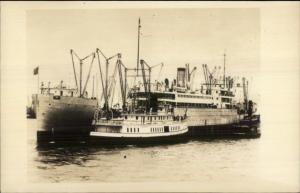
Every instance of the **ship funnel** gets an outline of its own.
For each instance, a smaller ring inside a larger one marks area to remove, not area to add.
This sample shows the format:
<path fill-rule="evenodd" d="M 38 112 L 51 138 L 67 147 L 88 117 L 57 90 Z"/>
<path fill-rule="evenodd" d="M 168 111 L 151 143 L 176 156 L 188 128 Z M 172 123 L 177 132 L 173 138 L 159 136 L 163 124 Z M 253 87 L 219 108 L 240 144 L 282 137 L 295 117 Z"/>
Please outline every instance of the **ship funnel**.
<path fill-rule="evenodd" d="M 186 68 L 177 68 L 177 87 L 185 87 L 186 83 Z"/>

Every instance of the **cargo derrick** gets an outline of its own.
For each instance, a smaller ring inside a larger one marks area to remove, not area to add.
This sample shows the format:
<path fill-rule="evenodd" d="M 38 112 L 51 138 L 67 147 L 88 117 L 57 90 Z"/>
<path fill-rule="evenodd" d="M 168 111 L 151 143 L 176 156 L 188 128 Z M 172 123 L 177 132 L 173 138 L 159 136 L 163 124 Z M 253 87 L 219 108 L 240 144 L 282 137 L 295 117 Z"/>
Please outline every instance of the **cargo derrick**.
<path fill-rule="evenodd" d="M 76 56 L 76 57 L 79 61 L 80 66 L 80 70 L 79 75 L 80 75 L 79 80 L 79 97 L 83 97 L 84 92 L 85 93 L 88 81 L 89 81 L 91 70 L 93 63 L 93 62 L 95 58 L 95 54 L 94 52 L 87 56 L 83 58 L 80 58 L 71 48 L 70 52 L 72 60 L 73 68 L 74 75 L 75 81 L 77 91 L 78 93 L 78 86 L 76 72 L 74 60 L 74 56 Z M 82 69 L 83 61 L 91 57 L 92 57 L 87 78 L 85 82 L 83 90 L 82 89 Z"/>
<path fill-rule="evenodd" d="M 114 58 L 118 56 L 120 54 L 116 54 L 110 57 L 106 57 L 102 51 L 98 48 L 97 47 L 96 52 L 98 60 L 99 67 L 101 79 L 101 82 L 103 90 L 105 100 L 104 107 L 104 108 L 106 112 L 106 117 L 108 120 L 109 104 L 108 85 L 108 75 L 109 61 Z M 105 81 L 104 83 L 103 77 L 101 65 L 100 60 L 99 53 L 104 57 L 105 61 Z"/>

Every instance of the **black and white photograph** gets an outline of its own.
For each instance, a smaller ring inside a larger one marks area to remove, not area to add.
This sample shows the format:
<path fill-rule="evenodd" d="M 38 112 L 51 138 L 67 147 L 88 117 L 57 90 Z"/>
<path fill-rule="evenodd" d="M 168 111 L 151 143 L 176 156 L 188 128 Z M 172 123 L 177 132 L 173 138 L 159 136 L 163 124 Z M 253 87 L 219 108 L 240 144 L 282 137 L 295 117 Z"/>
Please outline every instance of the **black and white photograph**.
<path fill-rule="evenodd" d="M 299 2 L 265 2 L 261 5 L 257 2 L 219 2 L 215 4 L 211 2 L 51 2 L 1 2 L 1 101 L 1 184 L 3 192 L 173 192 L 299 192 L 299 187 L 299 36 Z"/>

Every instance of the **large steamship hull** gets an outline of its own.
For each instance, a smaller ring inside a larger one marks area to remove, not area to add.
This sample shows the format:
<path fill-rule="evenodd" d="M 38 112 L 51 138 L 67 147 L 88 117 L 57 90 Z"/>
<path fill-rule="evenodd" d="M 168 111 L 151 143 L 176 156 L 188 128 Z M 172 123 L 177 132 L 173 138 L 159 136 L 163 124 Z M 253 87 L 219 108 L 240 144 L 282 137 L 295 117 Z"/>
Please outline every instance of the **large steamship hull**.
<path fill-rule="evenodd" d="M 243 116 L 238 114 L 236 109 L 211 109 L 191 108 L 187 108 L 189 109 L 177 107 L 174 110 L 175 115 L 183 115 L 186 111 L 187 117 L 185 121 L 188 127 L 189 131 L 187 135 L 190 137 L 236 137 L 234 136 L 241 137 L 260 137 L 259 122 L 261 121 L 257 120 L 249 121 L 246 124 Z"/>
<path fill-rule="evenodd" d="M 84 98 L 62 96 L 44 95 L 38 95 L 37 100 L 37 121 L 38 127 L 37 138 L 38 142 L 41 142 L 58 139 L 75 139 L 82 138 L 88 135 L 91 130 L 91 126 L 94 113 L 97 106 L 97 100 Z"/>
<path fill-rule="evenodd" d="M 190 126 L 196 126 L 217 125 L 227 125 L 237 123 L 239 122 L 240 118 L 238 114 L 236 109 L 229 109 L 209 108 L 190 108 L 192 107 L 186 108 L 180 107 L 176 107 L 174 110 L 175 115 L 184 115 L 186 112 L 187 118 L 187 125 Z"/>

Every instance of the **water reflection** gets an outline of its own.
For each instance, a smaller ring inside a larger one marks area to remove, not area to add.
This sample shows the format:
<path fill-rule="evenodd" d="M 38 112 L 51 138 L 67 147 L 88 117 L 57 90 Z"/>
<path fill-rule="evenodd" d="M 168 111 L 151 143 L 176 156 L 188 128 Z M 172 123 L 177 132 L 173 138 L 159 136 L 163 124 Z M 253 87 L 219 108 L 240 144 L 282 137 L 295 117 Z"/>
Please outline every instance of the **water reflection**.
<path fill-rule="evenodd" d="M 139 150 L 145 154 L 149 154 L 152 158 L 159 153 L 154 150 L 161 150 L 170 148 L 175 147 L 180 151 L 180 147 L 184 147 L 187 143 L 191 148 L 200 144 L 204 145 L 223 144 L 232 145 L 248 139 L 234 138 L 230 139 L 226 138 L 220 139 L 204 138 L 206 139 L 191 139 L 188 141 L 178 143 L 158 144 L 131 145 L 114 145 L 107 146 L 84 143 L 69 144 L 63 143 L 56 143 L 40 146 L 36 146 L 37 155 L 35 161 L 40 163 L 47 164 L 54 166 L 75 165 L 84 167 L 88 161 L 95 160 L 100 160 L 106 156 L 120 155 L 123 152 L 129 152 L 127 151 L 134 150 Z M 124 153 L 123 159 L 126 159 L 127 157 L 126 153 Z M 48 167 L 40 167 L 40 169 L 45 169 Z"/>

